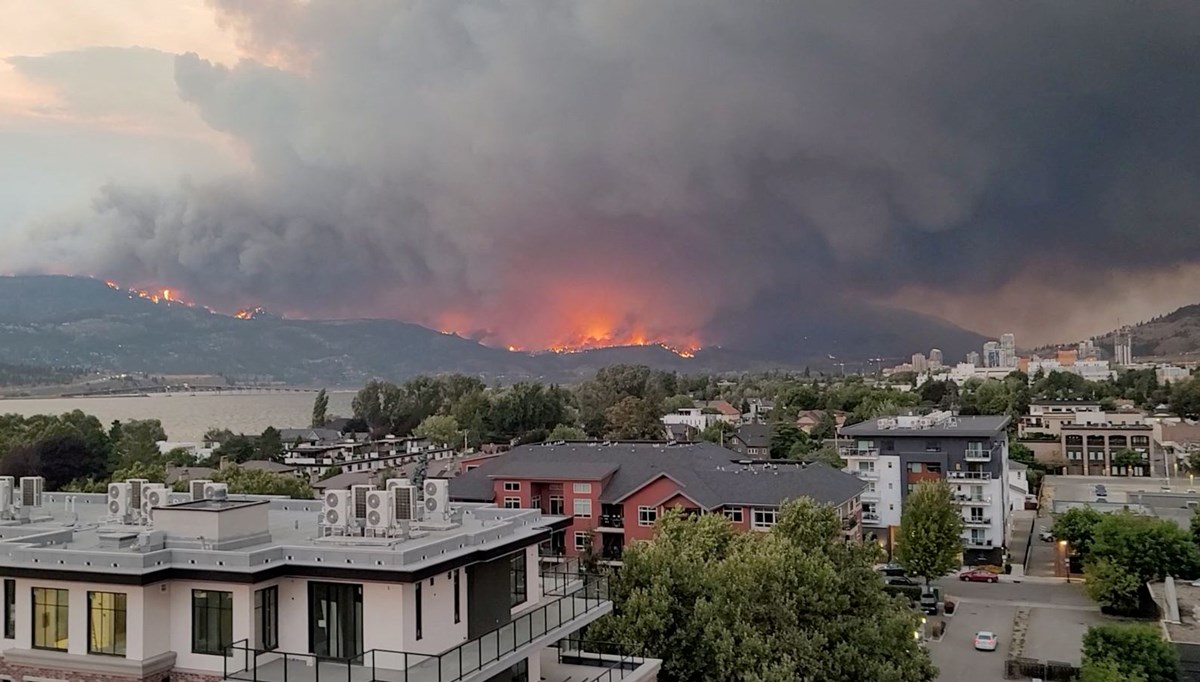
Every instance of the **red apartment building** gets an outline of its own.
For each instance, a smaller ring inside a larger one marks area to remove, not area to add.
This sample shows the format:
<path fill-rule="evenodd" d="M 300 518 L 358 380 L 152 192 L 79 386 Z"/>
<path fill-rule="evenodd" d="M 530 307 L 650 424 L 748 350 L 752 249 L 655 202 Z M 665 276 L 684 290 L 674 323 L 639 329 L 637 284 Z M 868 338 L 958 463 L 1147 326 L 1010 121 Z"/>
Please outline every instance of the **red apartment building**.
<path fill-rule="evenodd" d="M 620 560 L 623 549 L 635 541 L 651 539 L 657 518 L 665 510 L 678 507 L 689 513 L 721 513 L 743 530 L 768 530 L 775 522 L 778 507 L 786 500 L 807 497 L 834 507 L 842 519 L 847 538 L 861 538 L 860 494 L 867 485 L 856 477 L 824 465 L 741 460 L 736 453 L 713 444 L 559 442 L 518 447 L 503 456 L 476 463 L 451 483 L 451 499 L 462 501 L 485 501 L 512 508 L 538 508 L 548 514 L 572 517 L 572 524 L 554 537 L 543 553 L 576 557 L 591 544 L 604 560 Z"/>

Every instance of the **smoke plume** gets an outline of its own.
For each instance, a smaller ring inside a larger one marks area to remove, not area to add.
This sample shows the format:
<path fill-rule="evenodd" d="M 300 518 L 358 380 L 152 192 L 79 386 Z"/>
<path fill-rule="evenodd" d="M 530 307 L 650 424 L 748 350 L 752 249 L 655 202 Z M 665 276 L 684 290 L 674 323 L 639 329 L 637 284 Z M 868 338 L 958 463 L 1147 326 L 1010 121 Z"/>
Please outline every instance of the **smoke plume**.
<path fill-rule="evenodd" d="M 260 305 L 294 314 L 398 317 L 524 348 L 618 338 L 729 344 L 802 333 L 813 317 L 908 292 L 905 303 L 937 314 L 921 301 L 1027 297 L 1050 286 L 1070 305 L 1089 305 L 1114 295 L 1105 282 L 1200 258 L 1200 68 L 1200 4 L 1170 3 L 1149 8 L 1114 0 L 1087 4 L 927 1 L 904 4 L 599 0 L 505 3 L 485 1 L 218 0 L 221 21 L 255 57 L 228 68 L 191 53 L 176 57 L 175 76 L 181 98 L 247 152 L 252 170 L 217 182 L 182 181 L 172 191 L 112 185 L 102 189 L 86 222 L 37 228 L 21 264 L 175 286 L 215 308 Z M 1047 309 L 1021 329 L 1048 326 L 1061 311 Z"/>

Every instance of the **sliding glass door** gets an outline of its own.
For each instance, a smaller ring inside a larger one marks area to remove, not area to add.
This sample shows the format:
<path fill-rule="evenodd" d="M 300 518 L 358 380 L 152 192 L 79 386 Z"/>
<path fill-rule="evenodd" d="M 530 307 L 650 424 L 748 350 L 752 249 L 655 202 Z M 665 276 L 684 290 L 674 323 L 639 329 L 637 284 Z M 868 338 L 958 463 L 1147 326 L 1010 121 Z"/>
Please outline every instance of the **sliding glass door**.
<path fill-rule="evenodd" d="M 311 653 L 321 657 L 344 659 L 356 657 L 363 652 L 362 586 L 353 584 L 310 582 L 308 586 L 309 592 L 309 640 Z"/>

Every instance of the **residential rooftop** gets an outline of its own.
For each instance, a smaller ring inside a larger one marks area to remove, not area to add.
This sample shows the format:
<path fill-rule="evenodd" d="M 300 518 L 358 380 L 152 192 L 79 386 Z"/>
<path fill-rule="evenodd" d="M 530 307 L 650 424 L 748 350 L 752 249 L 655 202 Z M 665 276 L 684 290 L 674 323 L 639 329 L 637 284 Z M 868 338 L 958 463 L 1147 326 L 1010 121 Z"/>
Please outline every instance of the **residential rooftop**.
<path fill-rule="evenodd" d="M 840 428 L 841 435 L 856 437 L 902 437 L 906 436 L 921 437 L 937 436 L 944 437 L 993 437 L 1002 433 L 1009 422 L 1009 416 L 964 416 L 941 412 L 923 416 L 913 415 L 903 415 L 877 418 Z"/>
<path fill-rule="evenodd" d="M 226 499 L 192 501 L 188 493 L 170 493 L 168 506 L 156 508 L 152 525 L 127 525 L 110 520 L 106 494 L 44 493 L 41 507 L 26 508 L 15 518 L 0 521 L 0 572 L 7 574 L 80 579 L 80 572 L 99 582 L 145 584 L 161 579 L 196 575 L 217 576 L 237 582 L 294 571 L 316 570 L 327 576 L 378 573 L 381 579 L 412 580 L 539 542 L 569 519 L 544 515 L 534 509 L 502 509 L 490 504 L 453 503 L 449 520 L 441 523 L 414 522 L 405 534 L 395 537 L 321 536 L 319 522 L 323 506 L 322 500 L 297 500 L 265 496 L 230 496 Z M 222 542 L 222 533 L 233 539 Z"/>
<path fill-rule="evenodd" d="M 855 476 L 819 463 L 765 462 L 738 459 L 736 453 L 708 442 L 683 444 L 645 443 L 558 442 L 517 447 L 503 456 L 484 462 L 477 468 L 450 481 L 451 499 L 491 501 L 494 495 L 494 481 L 503 479 L 570 480 L 607 480 L 599 497 L 601 503 L 617 503 L 655 479 L 665 475 L 674 480 L 684 494 L 707 510 L 727 505 L 775 506 L 786 500 L 807 497 L 823 503 L 841 504 L 861 493 L 866 484 Z"/>

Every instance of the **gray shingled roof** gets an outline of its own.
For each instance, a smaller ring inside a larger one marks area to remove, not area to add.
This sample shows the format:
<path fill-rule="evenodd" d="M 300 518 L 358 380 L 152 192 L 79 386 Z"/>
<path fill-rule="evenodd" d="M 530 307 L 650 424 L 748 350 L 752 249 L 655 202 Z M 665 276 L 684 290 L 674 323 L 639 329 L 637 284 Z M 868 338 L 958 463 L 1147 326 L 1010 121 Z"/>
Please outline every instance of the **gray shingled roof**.
<path fill-rule="evenodd" d="M 674 445 L 643 443 L 622 443 L 607 445 L 596 443 L 570 443 L 561 445 L 547 444 L 521 446 L 458 477 L 451 484 L 451 497 L 457 500 L 492 501 L 494 494 L 493 481 L 498 478 L 572 478 L 570 472 L 612 471 L 611 476 L 600 495 L 601 503 L 616 503 L 664 474 L 678 482 L 683 493 L 708 509 L 730 504 L 777 505 L 784 500 L 807 496 L 821 502 L 840 504 L 860 492 L 866 485 L 854 476 L 822 465 L 768 464 L 757 462 L 749 466 L 736 463 L 736 454 L 715 444 L 701 443 Z"/>
<path fill-rule="evenodd" d="M 747 447 L 762 448 L 770 447 L 770 442 L 771 430 L 768 425 L 759 423 L 752 423 L 739 426 L 735 431 L 736 435 L 745 443 Z"/>
<path fill-rule="evenodd" d="M 879 428 L 877 419 L 872 419 L 852 425 L 842 427 L 840 431 L 843 436 L 888 437 L 898 438 L 931 436 L 948 437 L 990 437 L 1002 432 L 1010 418 L 1006 416 L 956 416 L 957 425 L 951 428 L 943 423 L 926 428 Z"/>

